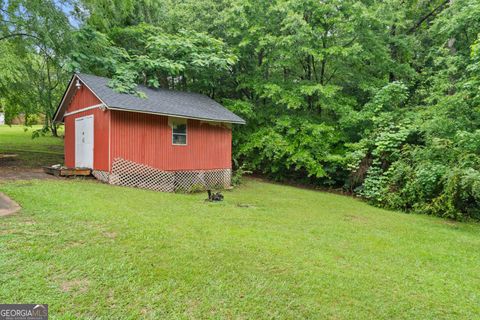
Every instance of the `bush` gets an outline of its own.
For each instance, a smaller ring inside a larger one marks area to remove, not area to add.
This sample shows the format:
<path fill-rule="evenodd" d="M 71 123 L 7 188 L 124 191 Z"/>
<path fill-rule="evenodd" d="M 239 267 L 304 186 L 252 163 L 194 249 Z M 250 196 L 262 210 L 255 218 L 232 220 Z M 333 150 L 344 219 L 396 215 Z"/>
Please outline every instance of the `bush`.
<path fill-rule="evenodd" d="M 378 152 L 372 154 L 377 154 L 377 158 L 372 162 L 362 186 L 356 190 L 362 196 L 374 204 L 384 207 L 429 214 L 457 220 L 471 219 L 480 219 L 480 130 L 473 132 L 458 132 L 453 140 L 435 138 L 428 141 L 426 146 L 417 146 L 407 145 L 401 148 L 399 159 L 388 164 L 388 168 L 382 168 Z"/>
<path fill-rule="evenodd" d="M 243 183 L 243 176 L 246 174 L 251 174 L 252 172 L 248 170 L 245 169 L 245 165 L 241 165 L 235 170 L 234 171 L 232 175 L 232 181 L 231 181 L 233 186 L 237 186 Z"/>

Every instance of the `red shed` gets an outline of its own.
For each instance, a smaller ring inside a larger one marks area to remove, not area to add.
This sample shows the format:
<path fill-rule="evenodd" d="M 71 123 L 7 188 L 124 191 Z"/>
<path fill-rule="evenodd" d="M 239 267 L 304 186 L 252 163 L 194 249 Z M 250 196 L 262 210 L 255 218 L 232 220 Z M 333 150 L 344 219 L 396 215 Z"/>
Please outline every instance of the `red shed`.
<path fill-rule="evenodd" d="M 75 74 L 72 78 L 53 119 L 65 123 L 65 166 L 91 168 L 94 176 L 103 181 L 114 184 L 146 188 L 163 191 L 185 190 L 226 187 L 230 185 L 231 173 L 231 148 L 232 124 L 244 124 L 245 121 L 208 97 L 200 94 L 162 89 L 152 89 L 142 86 L 137 86 L 137 91 L 144 92 L 142 96 L 119 93 L 109 87 L 110 79 L 86 74 Z"/>

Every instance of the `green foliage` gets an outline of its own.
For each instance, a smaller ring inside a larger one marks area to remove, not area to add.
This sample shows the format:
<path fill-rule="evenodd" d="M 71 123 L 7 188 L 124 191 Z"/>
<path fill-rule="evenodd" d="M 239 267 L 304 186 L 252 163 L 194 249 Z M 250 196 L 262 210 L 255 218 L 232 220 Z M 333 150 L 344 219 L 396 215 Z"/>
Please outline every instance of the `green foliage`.
<path fill-rule="evenodd" d="M 60 6 L 64 1 L 19 0 L 15 1 L 0 2 L 0 50 L 2 58 L 0 64 L 5 65 L 0 70 L 0 91 L 7 110 L 7 118 L 11 118 L 20 113 L 24 113 L 26 120 L 34 113 L 42 113 L 45 117 L 44 128 L 56 135 L 58 126 L 53 122 L 53 116 L 59 99 L 63 92 L 63 85 L 68 79 L 68 75 L 62 67 L 72 47 L 72 29 L 66 16 Z"/>
<path fill-rule="evenodd" d="M 298 178 L 307 181 L 315 181 L 310 178 L 320 179 L 325 183 L 331 183 L 333 175 L 338 175 L 342 169 L 343 159 L 335 148 L 340 142 L 340 137 L 333 126 L 315 122 L 310 119 L 303 118 L 298 116 L 283 116 L 275 120 L 273 127 L 265 126 L 257 130 L 248 137 L 249 141 L 242 144 L 237 156 L 246 163 L 249 170 L 260 171 L 276 179 Z"/>
<path fill-rule="evenodd" d="M 478 130 L 472 133 L 466 132 L 460 132 L 451 140 L 436 139 L 426 146 L 418 146 L 404 153 L 403 157 L 388 170 L 388 180 L 384 185 L 384 192 L 379 202 L 391 208 L 400 208 L 433 214 L 453 219 L 480 218 L 480 199 L 479 195 L 480 177 L 480 132 Z"/>
<path fill-rule="evenodd" d="M 21 112 L 28 114 L 52 110 L 63 89 L 60 85 L 68 72 L 79 71 L 112 77 L 111 86 L 118 91 L 143 96 L 136 84 L 205 93 L 247 120 L 247 125 L 233 127 L 233 156 L 238 162 L 237 167 L 265 174 L 272 178 L 346 189 L 380 206 L 427 213 L 457 219 L 478 218 L 478 151 L 475 140 L 480 128 L 480 4 L 477 0 L 433 1 L 396 0 L 380 1 L 333 0 L 327 1 L 279 0 L 275 1 L 191 0 L 134 1 L 88 0 L 72 1 L 73 11 L 70 15 L 79 21 L 78 29 L 66 24 L 69 16 L 56 5 L 64 2 L 27 0 L 1 3 L 0 37 L 17 30 L 30 35 L 0 40 L 0 52 L 4 58 L 0 63 L 0 90 L 7 117 Z M 32 101 L 28 92 L 31 83 L 36 83 L 36 99 Z M 46 69 L 55 71 L 48 77 L 54 84 L 47 84 L 45 74 Z M 13 19 L 13 27 L 4 20 Z"/>
<path fill-rule="evenodd" d="M 85 46 L 80 46 L 71 55 L 71 69 L 114 77 L 109 85 L 119 92 L 135 94 L 144 97 L 144 94 L 136 89 L 136 85 L 140 83 L 153 88 L 164 87 L 175 89 L 200 91 L 214 97 L 216 88 L 220 86 L 221 77 L 235 64 L 237 58 L 228 49 L 223 41 L 203 33 L 184 30 L 169 34 L 159 27 L 143 23 L 123 28 L 116 27 L 107 35 L 94 30 L 88 25 L 77 32 L 76 36 L 77 42 L 89 44 Z"/>
<path fill-rule="evenodd" d="M 74 33 L 74 41 L 78 44 L 70 54 L 67 66 L 68 71 L 73 72 L 82 72 L 95 74 L 101 76 L 111 77 L 122 63 L 128 61 L 128 55 L 124 49 L 114 46 L 114 44 L 107 35 L 99 32 L 89 26 L 85 26 Z"/>
<path fill-rule="evenodd" d="M 219 85 L 220 77 L 224 72 L 229 70 L 236 61 L 236 57 L 227 50 L 223 42 L 206 34 L 182 30 L 174 34 L 167 34 L 158 29 L 153 35 L 148 32 L 137 33 L 137 44 L 133 50 L 126 49 L 129 54 L 129 58 L 127 62 L 117 68 L 112 85 L 119 91 L 131 93 L 136 83 L 141 83 L 156 88 L 162 85 L 169 88 L 186 90 L 190 88 L 214 96 L 215 88 Z M 128 33 L 124 37 L 131 33 L 130 27 L 121 32 L 117 30 L 116 35 L 117 39 L 121 37 L 124 32 Z"/>
<path fill-rule="evenodd" d="M 478 95 L 478 48 L 477 35 L 480 30 L 477 22 L 472 18 L 480 6 L 469 3 L 467 11 L 464 0 L 445 8 L 436 18 L 431 28 L 419 34 L 419 38 L 436 45 L 423 49 L 428 59 L 423 61 L 425 70 L 419 76 L 419 81 L 415 86 L 400 88 L 393 82 L 382 89 L 364 107 L 361 113 L 345 124 L 365 130 L 359 143 L 350 144 L 349 167 L 352 171 L 349 184 L 354 184 L 358 193 L 373 203 L 385 207 L 426 213 L 454 219 L 480 218 L 479 214 L 480 202 L 478 197 L 480 151 L 478 147 L 478 131 L 480 127 L 480 119 Z M 396 86 L 396 90 L 384 90 L 392 85 Z M 396 102 L 392 97 L 401 97 Z"/>
<path fill-rule="evenodd" d="M 244 181 L 244 176 L 252 173 L 253 172 L 245 169 L 246 165 L 246 164 L 239 165 L 238 161 L 234 158 L 233 160 L 235 167 L 234 165 L 234 170 L 232 176 L 231 183 L 233 186 L 237 186 L 241 185 Z"/>

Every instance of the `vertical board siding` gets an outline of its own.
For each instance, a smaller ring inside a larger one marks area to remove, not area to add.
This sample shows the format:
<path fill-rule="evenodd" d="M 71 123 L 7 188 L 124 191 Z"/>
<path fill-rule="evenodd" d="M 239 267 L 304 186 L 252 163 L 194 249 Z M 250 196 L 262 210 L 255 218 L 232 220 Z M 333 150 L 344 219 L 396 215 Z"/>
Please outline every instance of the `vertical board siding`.
<path fill-rule="evenodd" d="M 101 101 L 84 85 L 82 85 L 82 87 L 76 91 L 76 92 L 72 100 L 69 104 L 67 108 L 66 113 L 74 111 L 95 105 L 97 105 L 101 103 Z M 74 87 L 73 90 L 77 90 Z"/>
<path fill-rule="evenodd" d="M 216 125 L 209 124 L 196 120 L 188 119 L 187 124 L 187 146 L 172 145 L 172 130 L 168 123 L 168 117 L 164 116 L 117 111 L 111 111 L 111 162 L 116 158 L 120 158 L 148 165 L 163 170 L 195 170 L 222 169 L 231 168 L 231 129 Z"/>
<path fill-rule="evenodd" d="M 64 151 L 65 155 L 65 166 L 70 167 L 75 167 L 75 119 L 81 117 L 89 115 L 94 115 L 94 169 L 98 170 L 107 171 L 109 170 L 109 124 L 110 110 L 103 111 L 98 108 L 89 110 L 66 116 L 64 117 L 65 131 Z M 92 106 L 101 103 L 84 85 L 74 96 L 67 108 L 66 113 Z"/>

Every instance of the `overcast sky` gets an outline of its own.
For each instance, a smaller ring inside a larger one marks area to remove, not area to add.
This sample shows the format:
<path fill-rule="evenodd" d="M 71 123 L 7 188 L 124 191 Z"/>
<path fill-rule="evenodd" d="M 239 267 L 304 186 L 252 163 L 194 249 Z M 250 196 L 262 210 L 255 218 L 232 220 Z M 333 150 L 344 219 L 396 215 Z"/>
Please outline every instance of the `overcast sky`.
<path fill-rule="evenodd" d="M 80 24 L 80 22 L 73 14 L 74 7 L 69 1 L 68 3 L 64 1 L 55 0 L 55 2 L 62 10 L 62 11 L 66 13 L 69 19 L 70 24 L 76 28 L 78 28 Z"/>

